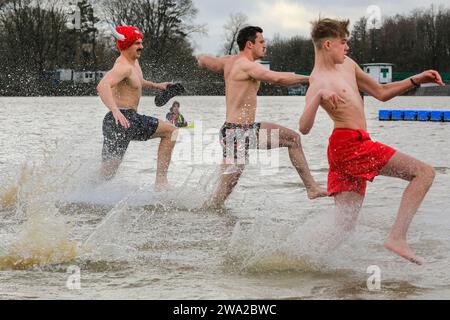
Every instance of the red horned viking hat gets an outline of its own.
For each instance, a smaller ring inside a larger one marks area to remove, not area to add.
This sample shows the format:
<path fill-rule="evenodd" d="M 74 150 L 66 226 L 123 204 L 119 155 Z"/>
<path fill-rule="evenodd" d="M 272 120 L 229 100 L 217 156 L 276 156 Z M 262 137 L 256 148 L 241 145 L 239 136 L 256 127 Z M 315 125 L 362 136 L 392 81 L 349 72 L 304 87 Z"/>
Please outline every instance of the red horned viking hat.
<path fill-rule="evenodd" d="M 125 50 L 135 43 L 138 39 L 142 39 L 144 37 L 143 35 L 138 28 L 130 26 L 117 26 L 115 29 L 111 27 L 111 30 L 116 40 L 117 45 L 120 51 L 124 51 Z"/>

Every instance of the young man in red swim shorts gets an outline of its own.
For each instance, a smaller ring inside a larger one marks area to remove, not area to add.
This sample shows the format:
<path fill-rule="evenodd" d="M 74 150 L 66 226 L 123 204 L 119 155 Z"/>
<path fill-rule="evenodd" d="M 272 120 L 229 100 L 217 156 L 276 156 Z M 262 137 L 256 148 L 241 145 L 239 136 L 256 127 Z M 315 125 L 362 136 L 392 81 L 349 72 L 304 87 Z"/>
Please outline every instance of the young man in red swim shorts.
<path fill-rule="evenodd" d="M 365 92 L 382 101 L 387 101 L 421 84 L 430 83 L 444 85 L 438 72 L 429 70 L 405 80 L 382 85 L 376 82 L 359 67 L 353 60 L 346 56 L 349 49 L 347 42 L 349 21 L 341 21 L 329 19 L 321 19 L 313 24 L 312 37 L 315 48 L 315 66 L 310 78 L 310 87 L 307 94 L 305 110 L 300 120 L 300 132 L 307 135 L 313 126 L 319 105 L 323 107 L 333 121 L 335 129 L 329 140 L 328 156 L 329 170 L 328 193 L 335 198 L 336 214 L 336 226 L 340 232 L 348 232 L 354 229 L 364 199 L 367 181 L 372 181 L 379 175 L 401 178 L 409 182 L 402 199 L 396 222 L 385 242 L 385 247 L 400 256 L 419 265 L 423 263 L 412 251 L 406 242 L 407 232 L 413 218 L 434 180 L 435 174 L 433 167 L 380 143 L 372 141 L 367 131 L 363 100 L 359 92 Z"/>

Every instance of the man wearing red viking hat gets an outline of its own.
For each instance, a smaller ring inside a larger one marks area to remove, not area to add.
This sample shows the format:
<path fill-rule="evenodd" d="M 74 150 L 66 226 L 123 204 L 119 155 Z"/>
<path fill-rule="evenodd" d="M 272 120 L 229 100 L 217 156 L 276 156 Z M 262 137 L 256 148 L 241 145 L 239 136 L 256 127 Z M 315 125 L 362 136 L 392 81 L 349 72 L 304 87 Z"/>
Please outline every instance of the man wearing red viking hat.
<path fill-rule="evenodd" d="M 143 88 L 150 88 L 165 90 L 170 83 L 155 83 L 145 80 L 138 61 L 143 49 L 143 35 L 137 28 L 129 26 L 119 26 L 113 31 L 120 54 L 111 70 L 105 76 L 98 85 L 97 90 L 102 101 L 110 111 L 105 117 L 103 123 L 103 131 L 104 139 L 102 155 L 102 166 L 101 173 L 104 179 L 111 179 L 117 171 L 129 144 L 132 141 L 145 141 L 156 138 L 161 138 L 158 152 L 157 173 L 155 186 L 158 191 L 168 186 L 167 174 L 174 146 L 176 142 L 177 130 L 174 126 L 158 119 L 138 114 L 137 111 Z"/>

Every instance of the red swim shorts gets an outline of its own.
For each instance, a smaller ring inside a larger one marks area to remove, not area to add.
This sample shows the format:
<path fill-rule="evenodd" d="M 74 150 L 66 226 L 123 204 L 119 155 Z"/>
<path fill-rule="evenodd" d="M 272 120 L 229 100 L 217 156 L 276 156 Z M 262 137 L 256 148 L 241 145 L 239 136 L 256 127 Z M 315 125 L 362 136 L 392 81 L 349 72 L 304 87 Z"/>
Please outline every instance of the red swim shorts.
<path fill-rule="evenodd" d="M 328 192 L 329 196 L 333 196 L 338 193 L 352 191 L 364 196 L 366 191 L 367 181 L 373 182 L 374 179 L 385 166 L 397 151 L 390 147 L 377 142 L 372 141 L 368 133 L 363 130 L 341 129 L 335 129 L 329 140 L 328 155 L 329 168 L 328 181 Z"/>

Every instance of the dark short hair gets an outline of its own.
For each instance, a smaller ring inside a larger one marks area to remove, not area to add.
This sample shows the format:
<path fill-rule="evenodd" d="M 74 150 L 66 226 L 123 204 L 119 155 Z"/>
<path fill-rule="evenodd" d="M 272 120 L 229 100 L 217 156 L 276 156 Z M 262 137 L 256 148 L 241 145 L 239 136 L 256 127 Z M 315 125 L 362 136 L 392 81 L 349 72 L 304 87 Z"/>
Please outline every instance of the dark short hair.
<path fill-rule="evenodd" d="M 243 51 L 248 41 L 250 41 L 254 44 L 257 37 L 257 33 L 263 33 L 263 29 L 259 27 L 255 26 L 247 26 L 239 31 L 237 39 L 237 43 L 240 51 Z"/>
<path fill-rule="evenodd" d="M 170 107 L 170 112 L 174 112 L 173 111 L 176 106 L 180 107 L 180 103 L 178 101 L 174 101 L 171 108 Z"/>

